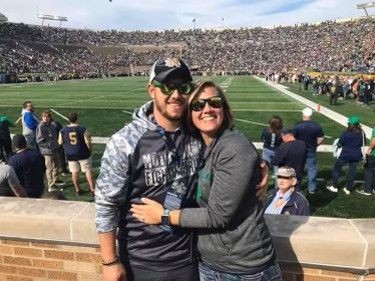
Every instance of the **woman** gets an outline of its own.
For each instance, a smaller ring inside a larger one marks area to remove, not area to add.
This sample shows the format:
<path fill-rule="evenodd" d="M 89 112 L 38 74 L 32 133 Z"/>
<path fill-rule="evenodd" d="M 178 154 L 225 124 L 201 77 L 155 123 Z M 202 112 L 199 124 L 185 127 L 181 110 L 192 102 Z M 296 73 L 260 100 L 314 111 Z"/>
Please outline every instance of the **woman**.
<path fill-rule="evenodd" d="M 198 248 L 201 260 L 199 267 L 201 280 L 218 280 L 273 280 L 281 280 L 281 274 L 278 266 L 275 262 L 275 254 L 270 235 L 262 214 L 262 203 L 256 196 L 256 184 L 259 179 L 259 173 L 257 167 L 259 160 L 255 147 L 244 136 L 232 130 L 233 126 L 233 117 L 228 103 L 221 88 L 209 81 L 198 82 L 195 90 L 189 99 L 189 120 L 193 128 L 198 131 L 202 140 L 205 145 L 204 164 L 199 173 L 196 196 L 199 208 L 191 208 L 179 210 L 164 210 L 163 206 L 156 202 L 146 198 L 141 199 L 144 205 L 132 205 L 131 211 L 136 218 L 148 224 L 160 224 L 167 229 L 170 225 L 198 229 Z"/>
<path fill-rule="evenodd" d="M 261 140 L 263 141 L 263 146 L 262 159 L 266 161 L 270 167 L 276 150 L 280 145 L 282 142 L 280 132 L 283 127 L 283 123 L 282 119 L 278 116 L 274 115 L 275 116 L 272 116 L 268 123 L 269 123 L 269 127 L 265 128 L 263 128 L 261 136 Z M 273 166 L 273 172 L 275 176 L 277 171 L 277 166 Z"/>
<path fill-rule="evenodd" d="M 338 143 L 338 147 L 342 147 L 342 150 L 339 156 L 334 165 L 332 174 L 333 178 L 333 186 L 327 186 L 327 189 L 332 192 L 338 192 L 338 182 L 341 172 L 343 166 L 348 163 L 349 165 L 349 171 L 348 175 L 347 186 L 343 188 L 344 193 L 348 195 L 353 191 L 354 180 L 357 166 L 359 161 L 363 159 L 361 147 L 365 145 L 365 135 L 361 128 L 359 118 L 356 116 L 350 116 L 348 119 L 348 126 L 347 130 L 343 132 L 339 139 Z"/>

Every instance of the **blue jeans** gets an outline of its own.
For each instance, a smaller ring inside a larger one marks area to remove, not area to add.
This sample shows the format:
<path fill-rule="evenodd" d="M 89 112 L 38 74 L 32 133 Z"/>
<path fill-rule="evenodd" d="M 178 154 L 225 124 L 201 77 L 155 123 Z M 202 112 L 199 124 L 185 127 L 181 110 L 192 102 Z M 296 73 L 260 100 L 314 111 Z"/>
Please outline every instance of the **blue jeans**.
<path fill-rule="evenodd" d="M 281 271 L 278 264 L 274 264 L 268 267 L 262 271 L 258 273 L 252 274 L 240 274 L 228 273 L 220 271 L 215 270 L 203 263 L 199 263 L 199 267 L 200 281 L 251 281 L 281 281 L 282 279 L 281 275 Z"/>
<path fill-rule="evenodd" d="M 343 166 L 348 163 L 349 164 L 349 168 L 347 184 L 346 186 L 349 191 L 352 191 L 354 183 L 356 170 L 358 163 L 358 161 L 355 162 L 342 159 L 343 158 L 338 158 L 333 168 L 333 186 L 338 189 L 338 182 L 341 172 Z"/>
<path fill-rule="evenodd" d="M 268 148 L 263 148 L 262 155 L 262 159 L 266 161 L 271 166 L 272 161 L 273 157 L 274 159 L 275 151 L 267 149 Z M 275 178 L 275 189 L 277 189 L 277 181 L 276 176 L 278 168 L 277 166 L 272 166 L 273 171 L 273 175 Z"/>
<path fill-rule="evenodd" d="M 375 191 L 375 156 L 370 155 L 365 159 L 367 160 L 365 165 L 364 168 L 365 180 L 364 187 L 364 191 L 367 192 L 371 193 L 374 189 Z"/>
<path fill-rule="evenodd" d="M 308 150 L 307 152 L 307 156 L 305 164 L 305 167 L 307 171 L 308 179 L 308 188 L 309 192 L 315 192 L 316 190 L 317 181 L 316 178 L 317 174 L 316 155 L 316 151 L 314 150 Z"/>

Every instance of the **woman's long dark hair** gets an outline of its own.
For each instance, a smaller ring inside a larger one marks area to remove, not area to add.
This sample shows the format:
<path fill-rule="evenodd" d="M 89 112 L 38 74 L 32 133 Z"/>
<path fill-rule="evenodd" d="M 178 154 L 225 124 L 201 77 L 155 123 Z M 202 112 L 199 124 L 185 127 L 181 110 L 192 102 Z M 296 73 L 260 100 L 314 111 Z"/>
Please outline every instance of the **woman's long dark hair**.
<path fill-rule="evenodd" d="M 268 120 L 270 130 L 272 133 L 276 133 L 280 131 L 283 127 L 283 121 L 279 116 L 275 115 L 271 117 L 269 121 Z"/>

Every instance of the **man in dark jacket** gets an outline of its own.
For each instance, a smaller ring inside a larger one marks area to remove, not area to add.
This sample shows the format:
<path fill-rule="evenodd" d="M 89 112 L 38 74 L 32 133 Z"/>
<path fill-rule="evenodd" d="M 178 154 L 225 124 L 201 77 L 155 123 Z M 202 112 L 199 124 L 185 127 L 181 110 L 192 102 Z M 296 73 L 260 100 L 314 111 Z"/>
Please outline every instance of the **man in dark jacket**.
<path fill-rule="evenodd" d="M 8 164 L 13 167 L 21 184 L 27 192 L 28 197 L 33 198 L 40 198 L 43 193 L 44 189 L 44 174 L 45 170 L 44 159 L 40 152 L 34 149 L 27 148 L 26 140 L 23 135 L 15 135 L 13 138 L 13 147 L 15 148 L 16 154 L 11 157 Z"/>
<path fill-rule="evenodd" d="M 283 166 L 288 166 L 294 169 L 296 173 L 297 183 L 296 188 L 299 192 L 301 188 L 301 183 L 303 176 L 304 164 L 305 166 L 307 152 L 306 145 L 303 141 L 296 139 L 293 134 L 291 129 L 284 129 L 280 131 L 283 142 L 276 151 L 274 157 L 272 161 L 272 165 L 280 167 Z"/>
<path fill-rule="evenodd" d="M 308 190 L 310 194 L 315 194 L 317 186 L 316 178 L 317 176 L 317 172 L 316 155 L 317 147 L 322 143 L 324 139 L 324 135 L 322 127 L 318 123 L 311 120 L 313 112 L 311 108 L 306 108 L 302 110 L 302 121 L 298 122 L 293 129 L 293 133 L 296 139 L 303 141 L 306 145 L 307 150 L 306 163 L 305 167 L 306 167 L 308 178 Z"/>

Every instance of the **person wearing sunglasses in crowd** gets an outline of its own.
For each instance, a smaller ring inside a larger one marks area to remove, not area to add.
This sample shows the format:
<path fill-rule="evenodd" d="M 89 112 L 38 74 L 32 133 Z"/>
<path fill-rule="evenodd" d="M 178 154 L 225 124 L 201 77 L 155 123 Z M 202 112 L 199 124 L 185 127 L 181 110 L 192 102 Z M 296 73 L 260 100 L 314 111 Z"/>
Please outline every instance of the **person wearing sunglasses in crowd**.
<path fill-rule="evenodd" d="M 169 58 L 159 59 L 152 65 L 147 91 L 151 100 L 133 113 L 133 121 L 112 136 L 107 145 L 101 161 L 101 166 L 95 189 L 96 213 L 96 224 L 101 250 L 104 280 L 161 280 L 192 281 L 199 280 L 196 257 L 193 245 L 192 232 L 185 230 L 172 231 L 171 228 L 151 226 L 133 217 L 129 211 L 131 203 L 140 203 L 141 197 L 148 197 L 159 200 L 165 208 L 176 209 L 193 206 L 193 184 L 199 163 L 201 145 L 199 141 L 188 134 L 181 121 L 185 115 L 188 97 L 193 87 L 191 74 L 186 64 L 182 60 Z M 116 253 L 116 228 L 119 247 L 119 258 Z"/>
<path fill-rule="evenodd" d="M 174 230 L 190 228 L 197 230 L 198 238 L 198 249 L 200 256 L 199 270 L 201 281 L 216 280 L 256 280 L 260 281 L 281 280 L 281 271 L 275 260 L 275 253 L 270 234 L 263 217 L 263 205 L 256 195 L 256 185 L 260 178 L 258 166 L 260 159 L 254 146 L 245 136 L 233 130 L 233 117 L 227 100 L 221 88 L 212 82 L 208 81 L 200 81 L 196 86 L 189 99 L 189 115 L 188 119 L 191 125 L 199 134 L 204 146 L 203 165 L 200 169 L 198 182 L 195 194 L 199 208 L 190 208 L 186 207 L 169 209 L 156 201 L 146 198 L 142 198 L 142 205 L 137 202 L 132 203 L 131 211 L 134 217 L 143 222 L 154 225 L 155 229 L 165 228 Z"/>

